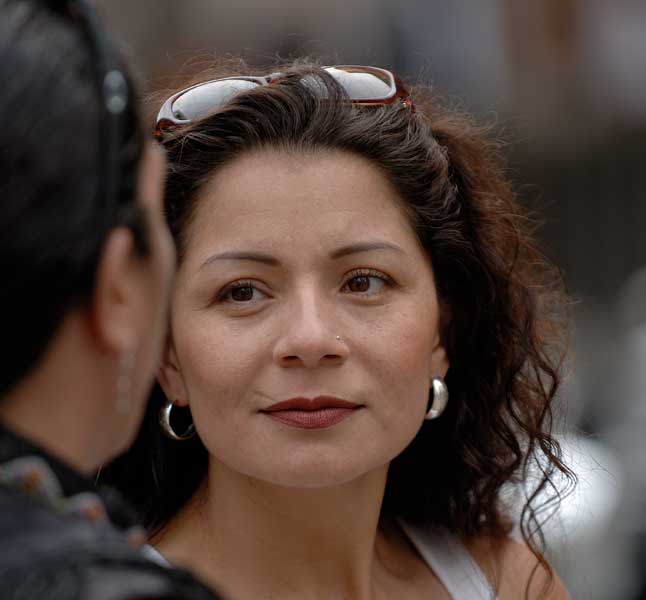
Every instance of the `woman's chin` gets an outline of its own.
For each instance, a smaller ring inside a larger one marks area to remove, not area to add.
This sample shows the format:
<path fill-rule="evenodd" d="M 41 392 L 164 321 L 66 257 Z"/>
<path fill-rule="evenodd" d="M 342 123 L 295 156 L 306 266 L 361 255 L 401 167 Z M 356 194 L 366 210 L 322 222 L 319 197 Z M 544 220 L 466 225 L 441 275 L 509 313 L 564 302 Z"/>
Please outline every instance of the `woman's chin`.
<path fill-rule="evenodd" d="M 239 472 L 257 481 L 276 486 L 289 488 L 312 489 L 319 489 L 337 487 L 351 482 L 360 480 L 368 474 L 380 469 L 375 463 L 367 464 L 339 460 L 333 461 L 323 461 L 314 459 L 297 461 L 293 459 L 279 464 L 250 467 L 240 467 Z M 382 469 L 387 472 L 387 464 Z"/>

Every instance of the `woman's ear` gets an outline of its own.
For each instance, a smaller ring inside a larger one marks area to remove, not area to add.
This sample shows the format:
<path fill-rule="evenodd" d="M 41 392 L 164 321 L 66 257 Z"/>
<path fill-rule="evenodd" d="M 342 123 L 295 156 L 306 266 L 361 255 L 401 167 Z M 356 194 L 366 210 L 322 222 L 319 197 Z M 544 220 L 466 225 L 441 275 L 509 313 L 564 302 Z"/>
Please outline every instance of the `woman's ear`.
<path fill-rule="evenodd" d="M 449 335 L 449 330 L 451 319 L 451 310 L 449 305 L 440 301 L 439 310 L 439 316 L 437 329 L 431 353 L 430 366 L 430 373 L 431 377 L 440 377 L 445 378 L 450 366 L 450 363 L 447 351 L 447 342 Z"/>
<path fill-rule="evenodd" d="M 438 336 L 437 343 L 433 348 L 431 354 L 430 377 L 440 377 L 445 378 L 450 365 L 447 353 L 441 341 L 441 336 Z"/>
<path fill-rule="evenodd" d="M 158 381 L 168 399 L 178 406 L 184 406 L 188 405 L 188 395 L 179 364 L 173 342 L 170 335 L 169 335 L 165 344 L 160 365 L 157 376 Z"/>
<path fill-rule="evenodd" d="M 135 263 L 134 234 L 126 227 L 119 227 L 112 230 L 106 238 L 98 264 L 90 312 L 90 321 L 92 334 L 98 345 L 105 351 L 112 352 L 118 355 L 136 350 L 141 320 L 140 316 L 141 304 L 139 275 Z"/>

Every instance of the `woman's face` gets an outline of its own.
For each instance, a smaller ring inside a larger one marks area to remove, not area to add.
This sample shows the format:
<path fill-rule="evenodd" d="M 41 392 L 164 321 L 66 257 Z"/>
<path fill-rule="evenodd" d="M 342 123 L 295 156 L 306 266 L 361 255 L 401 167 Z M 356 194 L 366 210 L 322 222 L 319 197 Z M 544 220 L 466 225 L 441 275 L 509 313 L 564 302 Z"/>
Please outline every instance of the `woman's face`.
<path fill-rule="evenodd" d="M 426 409 L 431 376 L 443 376 L 449 366 L 440 340 L 440 314 L 431 265 L 398 202 L 399 197 L 384 175 L 368 161 L 351 154 L 328 152 L 298 155 L 263 150 L 238 159 L 219 171 L 203 189 L 187 236 L 186 253 L 178 273 L 172 301 L 172 334 L 161 377 L 167 395 L 179 404 L 189 403 L 198 433 L 214 461 L 242 474 L 279 485 L 314 487 L 344 483 L 385 465 L 409 444 L 421 426 Z"/>

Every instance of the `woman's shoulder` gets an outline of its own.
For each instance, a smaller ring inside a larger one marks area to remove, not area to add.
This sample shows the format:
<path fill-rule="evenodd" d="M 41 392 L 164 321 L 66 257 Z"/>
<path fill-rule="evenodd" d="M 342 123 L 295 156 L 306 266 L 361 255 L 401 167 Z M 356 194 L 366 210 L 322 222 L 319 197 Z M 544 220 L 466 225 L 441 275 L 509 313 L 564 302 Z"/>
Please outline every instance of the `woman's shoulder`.
<path fill-rule="evenodd" d="M 399 520 L 399 526 L 424 560 L 436 574 L 453 597 L 494 598 L 498 600 L 517 600 L 525 598 L 548 600 L 569 600 L 569 596 L 557 574 L 541 563 L 526 544 L 508 536 L 497 538 L 483 535 L 464 540 L 442 527 L 423 527 Z M 525 595 L 529 584 L 529 596 Z"/>
<path fill-rule="evenodd" d="M 526 591 L 529 584 L 529 598 L 540 598 L 546 600 L 571 600 L 557 573 L 550 570 L 538 560 L 526 543 L 520 541 L 508 536 L 500 538 L 496 538 L 488 536 L 477 536 L 465 541 L 465 547 L 480 567 L 487 579 L 497 591 L 497 600 L 516 600 L 520 598 L 525 598 Z"/>

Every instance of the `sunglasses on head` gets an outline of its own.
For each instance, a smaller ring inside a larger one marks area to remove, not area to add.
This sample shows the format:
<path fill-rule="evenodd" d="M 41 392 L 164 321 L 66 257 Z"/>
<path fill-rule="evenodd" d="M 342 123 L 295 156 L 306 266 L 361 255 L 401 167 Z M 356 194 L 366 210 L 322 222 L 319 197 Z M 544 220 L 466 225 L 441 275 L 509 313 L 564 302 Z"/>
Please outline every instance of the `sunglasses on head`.
<path fill-rule="evenodd" d="M 278 82 L 287 76 L 282 73 L 274 73 L 267 76 L 236 76 L 211 80 L 194 85 L 173 95 L 164 102 L 158 114 L 154 136 L 161 141 L 165 132 L 177 126 L 188 124 L 206 116 L 223 106 L 238 94 L 251 90 L 259 86 L 270 85 Z M 341 86 L 350 102 L 359 105 L 374 106 L 400 103 L 413 111 L 412 99 L 400 80 L 389 71 L 381 68 L 365 66 L 340 65 L 323 67 L 324 71 L 333 78 Z M 316 87 L 317 82 L 306 74 L 301 80 L 311 87 Z"/>

